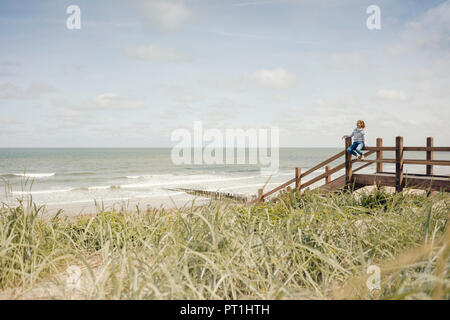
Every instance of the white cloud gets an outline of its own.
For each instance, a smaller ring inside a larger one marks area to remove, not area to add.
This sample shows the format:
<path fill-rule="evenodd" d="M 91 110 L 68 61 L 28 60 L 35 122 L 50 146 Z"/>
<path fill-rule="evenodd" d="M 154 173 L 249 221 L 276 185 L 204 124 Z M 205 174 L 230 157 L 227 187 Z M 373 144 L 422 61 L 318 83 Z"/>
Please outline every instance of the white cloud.
<path fill-rule="evenodd" d="M 278 103 L 285 103 L 290 101 L 290 96 L 289 96 L 285 94 L 280 94 L 272 96 L 271 100 Z"/>
<path fill-rule="evenodd" d="M 5 68 L 1 68 L 0 71 L 0 77 L 9 77 L 16 76 L 17 74 L 17 72 L 11 71 Z"/>
<path fill-rule="evenodd" d="M 96 96 L 89 100 L 79 103 L 72 103 L 64 99 L 54 99 L 52 102 L 54 107 L 60 110 L 59 114 L 61 118 L 71 119 L 83 117 L 91 115 L 90 111 L 101 110 L 118 110 L 122 109 L 126 110 L 135 109 L 139 109 L 145 107 L 145 103 L 140 100 L 135 100 L 122 97 L 115 93 L 104 93 Z"/>
<path fill-rule="evenodd" d="M 209 74 L 205 77 L 199 80 L 199 82 L 202 86 L 206 86 L 221 90 L 232 91 L 237 93 L 246 91 L 248 88 L 248 77 L 242 75 L 229 77 L 229 78 L 226 77 L 221 73 L 214 72 Z"/>
<path fill-rule="evenodd" d="M 0 67 L 15 67 L 19 66 L 19 63 L 11 61 L 1 61 L 0 63 Z"/>
<path fill-rule="evenodd" d="M 92 102 L 90 102 L 86 105 L 88 108 L 109 109 L 135 109 L 142 108 L 145 106 L 144 102 L 136 100 L 132 100 L 121 97 L 114 93 L 105 93 L 99 95 L 94 98 Z"/>
<path fill-rule="evenodd" d="M 352 53 L 336 54 L 332 55 L 331 58 L 332 64 L 336 67 L 347 69 L 354 71 L 359 71 L 366 70 L 368 67 L 367 61 L 363 58 L 361 54 L 356 52 L 350 52 Z"/>
<path fill-rule="evenodd" d="M 274 69 L 268 70 L 269 69 L 264 69 L 256 71 L 253 75 L 253 79 L 261 86 L 267 88 L 279 89 L 286 88 L 293 86 L 296 80 L 296 76 L 282 68 L 279 67 Z"/>
<path fill-rule="evenodd" d="M 23 100 L 36 99 L 40 98 L 43 94 L 55 92 L 57 91 L 55 87 L 44 83 L 33 83 L 27 87 L 23 88 L 10 83 L 4 83 L 0 85 L 0 99 L 12 99 Z"/>
<path fill-rule="evenodd" d="M 382 100 L 386 100 L 400 102 L 405 102 L 410 100 L 410 97 L 404 92 L 400 90 L 390 89 L 380 89 L 382 90 L 378 90 L 376 94 L 376 98 Z"/>
<path fill-rule="evenodd" d="M 129 99 L 121 97 L 115 93 L 105 93 L 96 96 L 89 100 L 82 103 L 76 104 L 72 103 L 65 99 L 55 99 L 51 102 L 58 112 L 49 114 L 46 116 L 51 119 L 56 119 L 56 123 L 58 124 L 58 129 L 69 129 L 87 125 L 94 124 L 93 120 L 95 111 L 106 110 L 106 111 L 119 110 L 131 110 L 143 108 L 146 104 L 142 101 Z"/>
<path fill-rule="evenodd" d="M 188 56 L 172 48 L 168 48 L 154 45 L 146 45 L 148 46 L 130 47 L 126 47 L 124 50 L 128 57 L 135 59 L 144 60 L 166 61 L 173 62 L 187 62 L 191 60 Z"/>
<path fill-rule="evenodd" d="M 15 70 L 19 65 L 20 64 L 10 61 L 3 61 L 1 62 L 0 63 L 0 77 L 8 77 L 17 76 L 18 74 L 16 70 Z"/>
<path fill-rule="evenodd" d="M 186 104 L 187 103 L 194 103 L 203 100 L 202 96 L 189 90 L 183 89 L 185 88 L 178 86 L 174 85 L 167 88 L 167 93 L 174 98 L 179 102 Z"/>
<path fill-rule="evenodd" d="M 253 6 L 269 4 L 273 4 L 277 3 L 277 1 L 271 0 L 266 0 L 268 1 L 263 0 L 261 1 L 251 1 L 247 2 L 241 1 L 236 3 L 232 3 L 223 5 L 225 8 L 225 6 L 236 7 Z"/>
<path fill-rule="evenodd" d="M 450 47 L 450 0 L 449 0 L 436 7 L 431 9 L 419 18 L 407 24 L 405 29 L 401 35 L 399 43 L 389 48 L 388 52 L 392 55 L 411 54 L 411 50 L 438 51 L 448 51 Z"/>
<path fill-rule="evenodd" d="M 192 19 L 193 15 L 192 11 L 181 1 L 173 0 L 149 0 L 145 1 L 140 1 L 140 7 L 144 15 L 149 18 L 148 22 L 159 29 L 166 31 L 171 31 L 177 29 L 187 22 Z"/>

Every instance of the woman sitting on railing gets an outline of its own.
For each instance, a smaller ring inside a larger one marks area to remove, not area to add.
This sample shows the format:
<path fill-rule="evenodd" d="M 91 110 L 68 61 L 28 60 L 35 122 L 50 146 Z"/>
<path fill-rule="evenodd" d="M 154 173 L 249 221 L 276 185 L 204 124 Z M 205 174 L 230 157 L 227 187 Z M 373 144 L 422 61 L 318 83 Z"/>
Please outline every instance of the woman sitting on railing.
<path fill-rule="evenodd" d="M 365 142 L 365 122 L 362 120 L 358 120 L 356 126 L 357 124 L 357 126 L 350 135 L 345 135 L 341 138 L 344 139 L 349 137 L 353 137 L 353 143 L 347 150 L 348 153 L 350 153 L 358 158 L 358 159 L 363 160 L 364 156 L 361 150 L 364 148 Z"/>

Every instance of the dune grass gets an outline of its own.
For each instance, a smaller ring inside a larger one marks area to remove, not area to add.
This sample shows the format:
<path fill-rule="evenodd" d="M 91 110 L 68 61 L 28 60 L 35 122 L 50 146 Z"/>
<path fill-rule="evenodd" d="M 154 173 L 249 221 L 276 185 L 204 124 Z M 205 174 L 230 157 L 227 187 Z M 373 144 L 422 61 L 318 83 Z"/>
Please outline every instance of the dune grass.
<path fill-rule="evenodd" d="M 442 193 L 432 195 L 408 193 L 391 194 L 380 189 L 357 196 L 345 191 L 325 196 L 308 191 L 301 196 L 291 193 L 283 194 L 279 202 L 247 206 L 229 202 L 213 201 L 208 205 L 177 209 L 122 210 L 118 212 L 99 211 L 96 215 L 70 218 L 60 214 L 52 218 L 44 215 L 45 208 L 36 206 L 30 199 L 15 207 L 1 206 L 0 211 L 0 298 L 121 299 L 431 299 L 450 299 L 449 263 L 450 235 L 448 224 L 450 195 Z M 366 286 L 368 268 L 372 264 L 381 269 L 381 290 L 371 290 Z M 75 279 L 66 272 L 71 265 L 81 269 L 81 277 Z"/>

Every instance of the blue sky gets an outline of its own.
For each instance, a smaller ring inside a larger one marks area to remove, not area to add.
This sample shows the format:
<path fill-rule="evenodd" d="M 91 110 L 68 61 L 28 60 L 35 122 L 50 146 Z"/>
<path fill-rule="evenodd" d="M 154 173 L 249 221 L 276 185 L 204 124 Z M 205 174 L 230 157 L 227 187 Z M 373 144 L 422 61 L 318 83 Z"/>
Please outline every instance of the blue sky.
<path fill-rule="evenodd" d="M 368 144 L 374 144 L 376 137 L 383 137 L 386 144 L 393 144 L 395 135 L 404 135 L 406 144 L 423 145 L 427 136 L 435 136 L 435 145 L 449 145 L 450 59 L 450 1 L 424 1 L 402 0 L 379 1 L 349 0 L 322 1 L 290 0 L 219 0 L 45 1 L 4 0 L 0 2 L 0 147 L 150 147 L 171 146 L 170 133 L 180 127 L 192 128 L 194 121 L 202 120 L 205 128 L 256 128 L 279 127 L 281 146 L 342 146 L 341 135 L 351 132 L 358 118 L 367 122 Z M 73 3 L 81 8 L 81 30 L 66 29 L 66 8 Z M 366 8 L 374 3 L 381 8 L 381 30 L 368 30 Z"/>

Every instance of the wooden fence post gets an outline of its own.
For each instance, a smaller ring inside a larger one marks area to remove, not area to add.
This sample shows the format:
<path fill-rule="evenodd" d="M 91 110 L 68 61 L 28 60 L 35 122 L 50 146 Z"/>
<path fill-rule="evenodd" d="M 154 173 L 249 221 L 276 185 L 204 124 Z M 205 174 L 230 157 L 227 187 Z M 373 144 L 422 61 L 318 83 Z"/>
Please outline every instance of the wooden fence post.
<path fill-rule="evenodd" d="M 349 137 L 345 138 L 345 183 L 348 188 L 352 182 L 352 156 L 351 154 L 347 152 L 347 150 L 351 145 L 351 139 L 352 138 Z"/>
<path fill-rule="evenodd" d="M 396 192 L 400 192 L 402 191 L 404 186 L 403 167 L 404 158 L 403 145 L 403 137 L 397 135 L 396 140 L 396 171 L 395 175 L 396 179 Z"/>
<path fill-rule="evenodd" d="M 325 178 L 325 183 L 327 184 L 331 182 L 331 175 L 329 174 L 327 174 Z M 331 168 L 328 164 L 325 168 L 325 172 L 328 173 L 330 170 Z"/>
<path fill-rule="evenodd" d="M 300 167 L 296 167 L 295 170 L 295 186 L 296 190 L 300 190 L 301 186 L 301 169 Z"/>
<path fill-rule="evenodd" d="M 426 160 L 429 161 L 433 160 L 434 158 L 433 151 L 429 150 L 427 150 L 426 153 Z M 430 176 L 433 175 L 433 165 L 427 165 L 426 168 L 426 175 Z M 433 137 L 427 137 L 427 147 L 433 147 Z"/>
<path fill-rule="evenodd" d="M 378 173 L 382 173 L 383 171 L 383 163 L 378 161 L 381 161 L 383 157 L 383 152 L 382 150 L 378 150 L 376 154 L 376 161 L 377 159 L 376 167 L 376 172 Z M 381 138 L 377 138 L 376 143 L 376 147 L 381 148 L 383 145 L 383 139 Z"/>
<path fill-rule="evenodd" d="M 258 189 L 258 204 L 261 204 L 263 201 L 263 189 Z"/>

